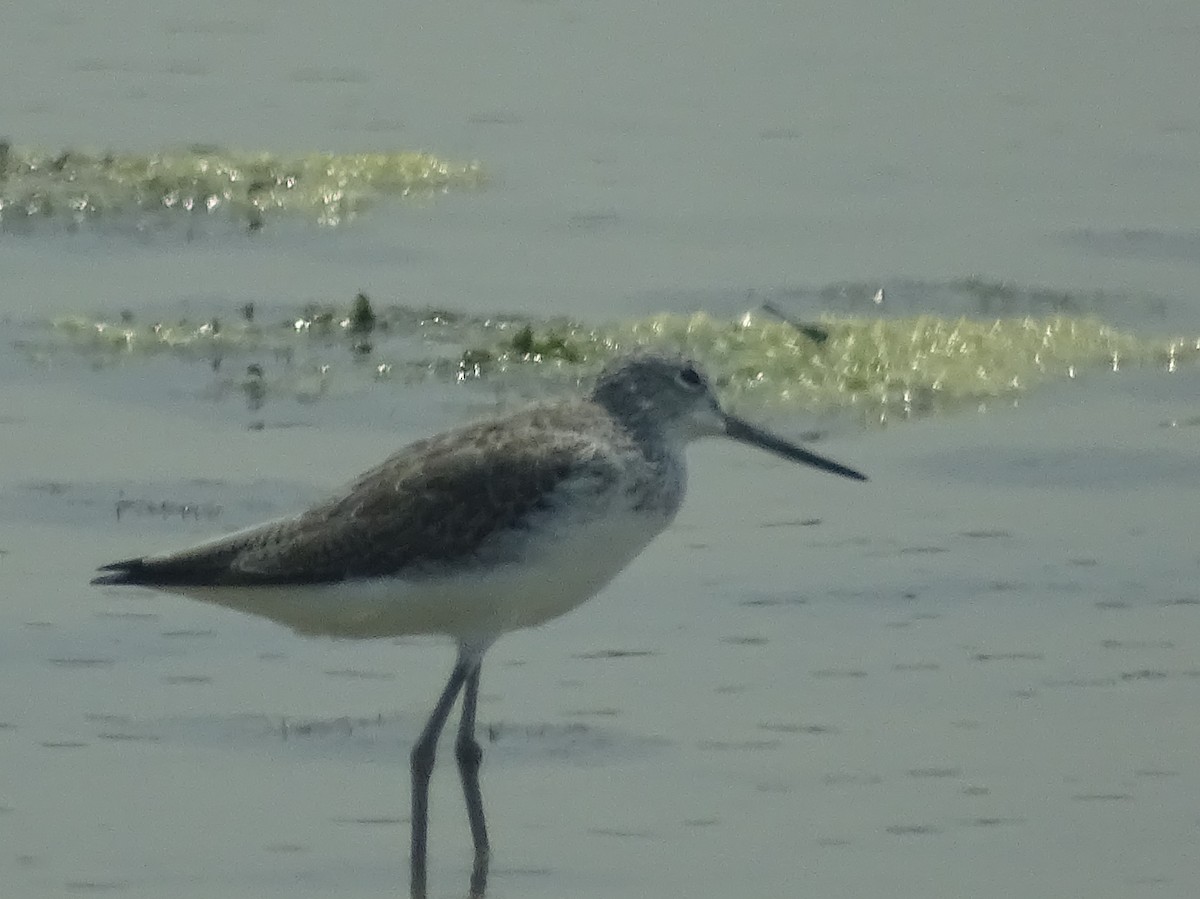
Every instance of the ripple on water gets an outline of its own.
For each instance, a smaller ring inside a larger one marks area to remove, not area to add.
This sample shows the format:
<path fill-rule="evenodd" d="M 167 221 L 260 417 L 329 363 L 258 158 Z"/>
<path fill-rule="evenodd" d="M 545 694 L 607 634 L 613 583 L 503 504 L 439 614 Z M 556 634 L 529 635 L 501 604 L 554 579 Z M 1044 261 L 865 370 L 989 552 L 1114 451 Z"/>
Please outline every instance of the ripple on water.
<path fill-rule="evenodd" d="M 822 782 L 828 786 L 852 785 L 857 786 L 874 786 L 883 782 L 883 776 L 867 772 L 854 771 L 828 773 L 822 776 Z"/>
<path fill-rule="evenodd" d="M 938 671 L 941 667 L 939 663 L 930 661 L 923 662 L 901 663 L 897 663 L 892 666 L 893 670 L 897 672 L 921 672 Z"/>
<path fill-rule="evenodd" d="M 360 761 L 406 767 L 409 762 L 406 748 L 419 732 L 425 721 L 422 714 L 395 713 L 390 715 L 301 718 L 257 714 L 176 716 L 144 718 L 129 715 L 92 713 L 85 717 L 95 726 L 97 740 L 155 743 L 215 747 L 231 751 L 266 751 L 280 760 L 336 757 L 349 763 Z M 593 720 L 556 723 L 480 722 L 480 729 L 487 739 L 489 765 L 542 764 L 555 760 L 568 760 L 573 764 L 601 764 L 633 758 L 642 758 L 672 744 L 664 738 L 629 732 L 597 721 L 612 721 L 616 714 L 589 714 Z M 82 742 L 54 743 L 53 748 L 88 745 Z"/>
<path fill-rule="evenodd" d="M 1122 672 L 1119 676 L 1121 681 L 1125 682 L 1136 681 L 1157 681 L 1166 679 L 1169 675 L 1166 671 L 1151 669 L 1140 669 L 1134 671 Z"/>
<path fill-rule="evenodd" d="M 64 887 L 68 892 L 79 893 L 114 892 L 129 890 L 130 882 L 115 880 L 73 880 L 65 882 Z"/>
<path fill-rule="evenodd" d="M 633 658 L 649 657 L 657 655 L 657 651 L 642 649 L 632 649 L 610 648 L 573 654 L 570 658 L 581 660 L 599 660 Z"/>
<path fill-rule="evenodd" d="M 971 660 L 977 662 L 1014 661 L 1044 661 L 1044 653 L 1037 651 L 1012 651 L 992 652 L 978 651 L 971 654 Z"/>
<path fill-rule="evenodd" d="M 738 606 L 767 608 L 774 607 L 783 607 L 805 605 L 809 601 L 807 597 L 790 591 L 782 592 L 764 592 L 750 593 L 738 601 Z"/>
<path fill-rule="evenodd" d="M 1017 825 L 1026 823 L 1026 819 L 1021 817 L 981 816 L 976 818 L 967 819 L 962 822 L 963 826 L 979 828 L 992 828 L 996 827 Z"/>
<path fill-rule="evenodd" d="M 907 772 L 908 776 L 914 778 L 954 778 L 962 776 L 962 769 L 958 767 L 935 767 L 929 767 L 910 769 Z"/>
<path fill-rule="evenodd" d="M 348 668 L 340 669 L 326 669 L 322 673 L 329 677 L 362 680 L 394 680 L 396 676 L 395 672 Z"/>
<path fill-rule="evenodd" d="M 769 751 L 779 748 L 783 743 L 777 739 L 749 739 L 737 741 L 711 740 L 701 740 L 696 743 L 697 748 L 704 751 L 726 752 L 731 751 Z"/>
<path fill-rule="evenodd" d="M 110 667 L 116 664 L 116 660 L 112 658 L 96 657 L 64 657 L 48 659 L 49 664 L 59 668 L 72 669 L 90 669 Z"/>
<path fill-rule="evenodd" d="M 212 677 L 206 675 L 190 674 L 179 674 L 175 675 L 166 675 L 161 678 L 162 682 L 169 685 L 202 685 L 212 683 Z"/>
<path fill-rule="evenodd" d="M 935 825 L 926 823 L 898 823 L 886 827 L 884 831 L 889 834 L 901 836 L 918 836 L 935 835 L 939 834 L 943 831 Z"/>
<path fill-rule="evenodd" d="M 819 724 L 808 724 L 788 722 L 761 722 L 756 726 L 760 729 L 771 733 L 788 734 L 823 735 L 832 735 L 838 733 L 838 729 L 831 726 Z"/>

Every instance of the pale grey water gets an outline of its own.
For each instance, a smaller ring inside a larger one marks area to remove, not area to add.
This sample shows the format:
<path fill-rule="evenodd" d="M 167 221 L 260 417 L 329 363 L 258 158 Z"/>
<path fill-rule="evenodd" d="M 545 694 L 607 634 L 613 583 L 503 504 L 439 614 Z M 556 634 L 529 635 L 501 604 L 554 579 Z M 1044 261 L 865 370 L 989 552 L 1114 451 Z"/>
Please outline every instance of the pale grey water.
<path fill-rule="evenodd" d="M 487 191 L 381 210 L 338 232 L 291 226 L 184 242 L 178 235 L 0 234 L 0 315 L 18 322 L 71 309 L 176 311 L 347 297 L 357 290 L 416 304 L 609 318 L 673 308 L 738 312 L 751 289 L 838 306 L 829 282 L 880 283 L 908 311 L 966 274 L 1118 299 L 1096 311 L 1129 327 L 1170 332 L 1196 328 L 1200 192 L 1200 7 L 1193 3 L 1026 3 L 650 4 L 641 3 L 25 4 L 6 11 L 0 37 L 0 130 L 17 144 L 148 150 L 193 141 L 278 151 L 420 148 L 483 162 L 496 178 Z M 1195 542 L 1196 375 L 1085 379 L 1005 409 L 842 438 L 827 450 L 873 475 L 865 488 L 796 473 L 733 448 L 698 448 L 690 498 L 678 525 L 593 604 L 549 628 L 505 638 L 488 658 L 480 720 L 502 726 L 486 757 L 483 782 L 496 844 L 492 896 L 1193 896 L 1200 877 L 1200 768 L 1196 760 L 1200 641 Z M 377 460 L 398 443 L 456 423 L 489 398 L 448 388 L 378 386 L 341 402 L 284 409 L 301 427 L 248 432 L 243 405 L 200 398 L 189 374 L 161 361 L 97 373 L 64 360 L 39 370 L 6 352 L 0 435 L 0 874 L 4 895 L 393 896 L 406 884 L 407 747 L 451 663 L 444 646 L 306 642 L 264 623 L 162 596 L 99 593 L 85 584 L 94 564 L 286 511 Z M 465 824 L 449 768 L 435 780 L 430 880 L 437 896 L 462 895 L 468 864 Z M 151 502 L 218 504 L 218 518 L 148 511 Z M 334 724 L 282 740 L 282 720 Z M 122 495 L 148 507 L 115 521 Z"/>
<path fill-rule="evenodd" d="M 284 151 L 427 148 L 454 158 L 480 158 L 496 176 L 491 190 L 373 219 L 345 235 L 149 248 L 85 239 L 0 244 L 10 285 L 1 309 L 64 301 L 156 307 L 190 297 L 345 295 L 349 286 L 447 307 L 619 315 L 661 307 L 663 294 L 907 278 L 928 282 L 972 274 L 1081 292 L 1100 288 L 1186 300 L 1183 321 L 1198 321 L 1191 300 L 1200 257 L 1200 105 L 1195 94 L 1200 11 L 1192 2 L 963 4 L 947 2 L 828 4 L 450 3 L 212 3 L 24 4 L 9 10 L 0 44 L 0 123 L 15 143 L 145 150 L 194 141 Z"/>

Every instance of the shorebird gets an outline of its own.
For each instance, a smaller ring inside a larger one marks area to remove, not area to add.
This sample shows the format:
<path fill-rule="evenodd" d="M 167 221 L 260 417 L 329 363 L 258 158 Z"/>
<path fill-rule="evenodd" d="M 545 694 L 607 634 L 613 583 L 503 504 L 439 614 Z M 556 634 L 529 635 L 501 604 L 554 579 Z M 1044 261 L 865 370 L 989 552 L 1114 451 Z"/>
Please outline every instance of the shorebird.
<path fill-rule="evenodd" d="M 683 502 L 686 477 L 684 446 L 694 438 L 721 435 L 836 475 L 863 481 L 865 476 L 723 411 L 709 379 L 693 362 L 674 356 L 640 353 L 610 363 L 586 397 L 540 405 L 415 442 L 369 470 L 332 498 L 294 517 L 261 524 L 182 551 L 134 558 L 106 565 L 92 584 L 143 586 L 196 598 L 272 619 L 302 634 L 371 638 L 436 632 L 456 639 L 458 651 L 452 673 L 411 752 L 411 896 L 425 899 L 429 783 L 439 736 L 460 693 L 463 698 L 455 750 L 475 852 L 470 894 L 481 897 L 486 885 L 489 847 L 478 774 L 483 753 L 474 736 L 481 663 L 485 650 L 504 632 L 539 624 L 567 612 L 597 593 L 671 523 Z"/>

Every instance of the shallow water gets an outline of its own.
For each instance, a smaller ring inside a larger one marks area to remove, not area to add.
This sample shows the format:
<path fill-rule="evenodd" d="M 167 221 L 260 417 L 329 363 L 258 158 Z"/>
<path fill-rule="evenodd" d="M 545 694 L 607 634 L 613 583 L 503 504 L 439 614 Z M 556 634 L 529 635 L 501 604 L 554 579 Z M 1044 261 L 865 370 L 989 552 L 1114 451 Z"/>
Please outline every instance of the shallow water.
<path fill-rule="evenodd" d="M 830 894 L 1031 895 L 1186 895 L 1199 872 L 1185 846 L 1193 838 L 1199 774 L 1193 707 L 1200 684 L 1195 556 L 1178 469 L 1194 450 L 1197 429 L 1177 424 L 1195 383 L 1177 393 L 1088 391 L 1041 398 L 1007 411 L 892 429 L 830 448 L 872 472 L 868 486 L 815 477 L 732 446 L 702 445 L 693 454 L 693 490 L 678 524 L 599 599 L 550 627 L 505 637 L 488 656 L 481 719 L 486 749 L 485 786 L 496 842 L 492 895 L 611 895 L 646 889 L 710 896 L 807 888 Z M 89 482 L 49 460 L 27 465 L 67 475 L 22 503 L 44 514 L 2 518 L 8 596 L 0 629 L 7 702 L 0 736 L 9 769 L 24 772 L 5 791 L 8 880 L 24 896 L 102 888 L 131 895 L 379 894 L 394 891 L 405 877 L 407 749 L 450 663 L 449 649 L 433 644 L 307 642 L 265 623 L 169 597 L 79 587 L 93 563 L 141 545 L 173 544 L 213 526 L 171 513 L 100 518 Z M 334 443 L 354 457 L 381 434 L 313 434 L 313 440 L 200 426 L 169 415 L 158 420 L 192 448 L 194 466 L 225 445 L 224 481 L 247 484 L 246 502 L 282 492 L 254 480 L 271 441 L 293 440 L 284 468 L 326 467 Z M 460 895 L 468 872 L 467 837 L 451 766 L 435 779 L 432 862 L 436 895 Z M 211 502 L 242 518 L 226 487 L 186 481 L 189 462 L 177 457 L 179 485 L 146 485 L 147 494 Z M 116 407 L 99 406 L 94 424 L 99 443 L 129 432 Z M 151 454 L 91 466 L 103 483 Z M 26 428 L 53 431 L 51 406 L 27 410 Z"/>
<path fill-rule="evenodd" d="M 0 430 L 0 873 L 6 896 L 393 896 L 407 884 L 407 749 L 450 667 L 451 650 L 434 642 L 306 642 L 272 625 L 180 599 L 87 587 L 95 565 L 297 509 L 404 443 L 513 400 L 504 384 L 423 377 L 352 381 L 277 398 L 258 411 L 205 360 L 163 354 L 109 367 L 82 353 L 31 359 L 11 346 L 57 316 L 231 319 L 250 301 L 265 315 L 366 292 L 390 304 L 603 323 L 702 310 L 729 320 L 767 299 L 798 316 L 1083 314 L 1145 336 L 1194 332 L 1200 170 L 1193 98 L 1198 9 L 1166 0 L 1136 7 L 1017 3 L 988 10 L 937 3 L 877 4 L 865 11 L 749 3 L 689 10 L 620 3 L 433 4 L 405 9 L 365 2 L 329 9 L 209 4 L 27 5 L 12 11 L 0 36 L 0 118 L 14 143 L 146 151 L 195 141 L 287 152 L 419 149 L 482 162 L 492 179 L 485 191 L 379 208 L 338 230 L 283 222 L 256 233 L 90 227 L 0 234 L 3 403 Z M 866 486 L 811 475 L 729 445 L 697 446 L 688 501 L 678 523 L 602 595 L 562 621 L 499 641 L 484 666 L 485 794 L 495 846 L 490 895 L 1193 896 L 1200 783 L 1196 759 L 1200 640 L 1192 486 L 1197 437 L 1196 370 L 1094 372 L 952 414 L 867 430 L 839 419 L 820 449 L 871 474 Z M 469 873 L 468 837 L 451 764 L 435 775 L 430 860 L 433 895 L 463 895 Z M 793 410 L 782 421 L 794 434 L 811 423 Z"/>

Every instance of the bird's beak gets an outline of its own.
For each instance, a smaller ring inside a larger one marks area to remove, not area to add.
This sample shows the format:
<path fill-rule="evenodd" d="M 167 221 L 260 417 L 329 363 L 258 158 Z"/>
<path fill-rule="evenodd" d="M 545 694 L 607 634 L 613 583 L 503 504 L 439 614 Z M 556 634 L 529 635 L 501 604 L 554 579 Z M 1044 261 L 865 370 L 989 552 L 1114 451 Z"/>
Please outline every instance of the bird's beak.
<path fill-rule="evenodd" d="M 866 476 L 856 470 L 809 451 L 791 442 L 757 427 L 736 416 L 724 413 L 725 435 L 732 439 L 764 450 L 789 460 L 811 466 L 821 470 L 852 479 L 863 481 L 867 480 Z"/>

